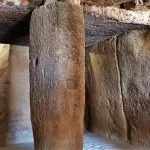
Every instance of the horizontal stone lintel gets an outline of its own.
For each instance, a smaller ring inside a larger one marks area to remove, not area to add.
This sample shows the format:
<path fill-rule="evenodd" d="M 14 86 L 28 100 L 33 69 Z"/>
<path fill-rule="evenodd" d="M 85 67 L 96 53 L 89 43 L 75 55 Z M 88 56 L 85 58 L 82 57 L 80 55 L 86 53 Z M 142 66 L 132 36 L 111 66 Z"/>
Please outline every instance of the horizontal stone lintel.
<path fill-rule="evenodd" d="M 122 9 L 115 7 L 104 7 L 88 6 L 84 6 L 85 25 L 86 41 L 86 46 L 88 46 L 98 42 L 102 41 L 111 37 L 114 36 L 133 30 L 146 29 L 150 27 L 150 10 L 146 11 L 134 11 Z M 29 25 L 31 13 L 31 10 L 19 7 L 18 8 L 9 6 L 1 5 L 0 6 L 0 43 L 14 44 L 21 45 L 28 45 L 29 41 Z"/>

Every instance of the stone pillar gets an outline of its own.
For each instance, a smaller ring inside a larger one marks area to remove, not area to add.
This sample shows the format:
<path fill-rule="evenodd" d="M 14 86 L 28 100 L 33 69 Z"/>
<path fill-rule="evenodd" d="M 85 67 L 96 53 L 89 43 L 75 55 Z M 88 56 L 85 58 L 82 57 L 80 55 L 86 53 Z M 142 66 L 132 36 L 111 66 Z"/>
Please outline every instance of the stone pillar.
<path fill-rule="evenodd" d="M 0 147 L 4 146 L 6 139 L 6 126 L 5 122 L 6 124 L 5 116 L 6 112 L 5 114 L 5 109 L 6 103 L 5 105 L 7 92 L 8 86 L 7 82 L 8 70 L 8 61 L 10 45 L 2 44 L 0 44 Z"/>
<path fill-rule="evenodd" d="M 128 134 L 128 139 L 131 144 L 150 146 L 150 91 L 150 33 L 149 29 L 144 31 L 133 31 L 129 33 L 123 35 L 119 35 L 117 45 L 118 53 L 119 65 L 121 78 L 122 98 L 123 96 L 124 109 L 127 120 Z"/>
<path fill-rule="evenodd" d="M 81 150 L 83 143 L 83 129 L 84 107 L 85 88 L 84 83 L 85 78 L 84 75 L 85 70 L 84 67 L 85 52 L 84 45 L 84 35 L 83 10 L 81 6 L 69 3 L 61 2 L 56 2 L 48 3 L 48 2 L 44 5 L 34 11 L 31 18 L 30 29 L 30 84 L 31 88 L 30 92 L 31 106 L 31 118 L 32 122 L 35 146 L 35 150 Z"/>
<path fill-rule="evenodd" d="M 88 105 L 89 109 L 88 112 L 89 120 L 88 129 L 94 132 L 96 132 L 105 136 L 113 138 L 118 138 L 127 141 L 127 137 L 126 120 L 123 107 L 122 97 L 120 83 L 120 77 L 118 65 L 118 62 L 116 54 L 116 38 L 112 38 L 93 46 L 86 48 L 86 85 Z"/>
<path fill-rule="evenodd" d="M 30 109 L 29 104 L 30 106 L 29 95 L 30 90 L 29 81 L 29 47 L 11 45 L 10 51 L 9 64 L 9 70 L 8 68 L 9 76 L 9 84 L 7 100 L 7 111 L 6 109 L 7 115 L 7 145 L 17 144 L 22 143 L 28 143 L 33 141 L 30 117 Z"/>

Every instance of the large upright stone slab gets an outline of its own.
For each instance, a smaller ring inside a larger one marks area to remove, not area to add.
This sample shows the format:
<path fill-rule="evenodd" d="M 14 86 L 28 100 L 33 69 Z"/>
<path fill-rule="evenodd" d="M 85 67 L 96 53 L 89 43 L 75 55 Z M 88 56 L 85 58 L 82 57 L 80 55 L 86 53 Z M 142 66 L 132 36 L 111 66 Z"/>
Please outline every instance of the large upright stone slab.
<path fill-rule="evenodd" d="M 8 75 L 8 61 L 10 45 L 0 44 L 0 147 L 3 146 L 4 146 L 6 139 L 6 129 L 7 131 L 6 125 L 6 121 L 5 117 L 6 115 L 5 110 L 6 110 L 5 106 L 6 108 L 6 101 L 8 85 L 7 79 Z"/>
<path fill-rule="evenodd" d="M 30 118 L 30 103 L 29 94 L 30 90 L 29 79 L 29 49 L 28 47 L 18 46 L 12 45 L 10 50 L 9 65 L 9 85 L 7 103 L 7 110 L 6 108 L 7 116 L 7 145 L 15 144 L 32 142 L 33 140 L 31 123 Z"/>
<path fill-rule="evenodd" d="M 89 124 L 88 128 L 92 131 L 96 132 L 108 137 L 121 139 L 125 141 L 127 140 L 127 136 L 126 121 L 124 112 L 123 107 L 121 91 L 120 86 L 120 76 L 118 68 L 118 63 L 116 53 L 116 39 L 110 39 L 98 44 L 94 46 L 88 47 L 86 50 L 86 78 L 87 92 L 88 106 Z"/>
<path fill-rule="evenodd" d="M 121 78 L 121 83 L 123 99 L 125 114 L 127 119 L 128 129 L 127 127 L 128 133 L 128 139 L 132 144 L 145 145 L 150 145 L 150 91 L 150 31 L 133 31 L 133 32 L 122 35 L 118 37 L 117 47 L 118 51 L 119 66 Z"/>
<path fill-rule="evenodd" d="M 30 81 L 31 89 L 30 93 L 31 105 L 31 117 L 33 129 L 35 145 L 35 150 L 83 150 L 83 128 L 84 106 L 84 98 L 85 94 L 84 89 L 84 71 L 85 73 L 84 64 L 85 57 L 84 38 L 84 23 L 83 11 L 82 6 L 75 5 L 62 2 L 57 2 L 55 3 L 47 3 L 43 6 L 35 10 L 32 15 L 30 26 Z"/>

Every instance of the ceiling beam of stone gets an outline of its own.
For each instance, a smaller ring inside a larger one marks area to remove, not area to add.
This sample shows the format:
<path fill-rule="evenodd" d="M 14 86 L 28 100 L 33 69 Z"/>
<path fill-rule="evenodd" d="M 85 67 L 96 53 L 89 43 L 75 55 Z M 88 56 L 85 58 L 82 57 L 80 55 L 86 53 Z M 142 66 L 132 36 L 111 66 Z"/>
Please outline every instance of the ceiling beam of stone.
<path fill-rule="evenodd" d="M 141 29 L 145 29 L 150 27 L 150 11 L 148 10 L 144 11 L 137 10 L 139 11 L 134 11 L 122 9 L 116 7 L 110 6 L 112 7 L 103 7 L 89 6 L 85 5 L 84 8 L 85 24 L 86 42 L 86 46 L 88 46 L 104 40 L 113 36 L 127 32 L 131 30 Z M 31 14 L 31 10 L 21 7 L 14 7 L 10 6 L 0 5 L 0 43 L 16 44 L 21 45 L 28 45 L 29 41 L 29 23 Z M 42 3 L 36 3 L 40 1 L 38 0 L 33 2 L 37 4 L 35 5 L 39 5 Z"/>
<path fill-rule="evenodd" d="M 102 16 L 112 20 L 117 20 L 115 21 L 126 23 L 141 24 L 146 25 L 150 25 L 150 10 L 142 10 L 144 11 L 138 10 L 128 10 L 115 7 L 111 6 L 112 7 L 105 7 L 89 6 L 85 6 L 84 9 L 84 11 L 91 14 L 92 15 L 97 17 L 97 18 Z"/>
<path fill-rule="evenodd" d="M 141 10 L 136 11 L 126 10 L 111 6 L 112 7 L 102 7 L 90 6 L 86 6 L 84 7 L 85 17 L 85 24 L 86 42 L 86 46 L 91 45 L 117 35 L 122 34 L 126 32 L 128 32 L 132 30 L 149 29 L 150 27 L 150 10 L 140 11 Z"/>
<path fill-rule="evenodd" d="M 31 14 L 31 11 L 28 9 L 27 9 L 20 7 L 11 6 L 0 4 L 0 43 L 15 44 L 23 45 L 27 45 L 29 41 L 29 22 Z"/>
<path fill-rule="evenodd" d="M 45 1 L 43 0 L 29 0 L 29 2 L 35 6 L 39 6 Z"/>
<path fill-rule="evenodd" d="M 93 5 L 106 6 L 113 6 L 111 5 L 115 6 L 119 5 L 123 3 L 125 3 L 130 1 L 132 0 L 82 0 L 82 4 Z"/>

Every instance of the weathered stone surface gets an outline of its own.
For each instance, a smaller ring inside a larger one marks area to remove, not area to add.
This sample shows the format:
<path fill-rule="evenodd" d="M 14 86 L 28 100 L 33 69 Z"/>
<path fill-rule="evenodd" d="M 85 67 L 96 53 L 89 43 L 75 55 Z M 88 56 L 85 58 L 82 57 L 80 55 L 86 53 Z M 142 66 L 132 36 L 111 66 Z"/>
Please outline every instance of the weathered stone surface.
<path fill-rule="evenodd" d="M 150 10 L 141 10 L 137 11 L 121 9 L 116 7 L 109 7 L 91 6 L 84 6 L 85 27 L 86 39 L 86 46 L 94 45 L 95 44 L 105 40 L 111 37 L 116 36 L 123 33 L 128 32 L 132 30 L 139 29 L 144 29 L 149 28 L 150 24 Z"/>
<path fill-rule="evenodd" d="M 33 140 L 32 135 L 32 130 L 30 118 L 30 103 L 29 94 L 30 90 L 29 81 L 29 49 L 28 47 L 16 46 L 11 46 L 10 52 L 9 63 L 9 83 L 10 83 L 8 91 L 7 110 L 7 130 L 8 128 L 7 135 L 7 145 L 31 142 Z"/>
<path fill-rule="evenodd" d="M 68 3 L 59 2 L 57 3 L 51 3 L 41 7 L 33 12 L 31 20 L 30 40 L 30 81 L 31 89 L 30 93 L 31 105 L 31 117 L 33 128 L 35 147 L 36 150 L 82 150 L 83 144 L 83 129 L 84 107 L 84 99 L 85 93 L 84 78 L 85 80 L 84 73 L 85 72 L 84 65 L 85 56 L 84 39 L 84 26 L 83 11 L 82 6 L 66 4 Z"/>
<path fill-rule="evenodd" d="M 8 86 L 7 84 L 8 68 L 8 64 L 9 50 L 10 46 L 9 45 L 1 44 L 0 45 L 0 147 L 4 145 L 5 143 L 6 134 L 6 130 L 5 113 L 5 106 L 7 91 Z"/>
<path fill-rule="evenodd" d="M 146 10 L 137 11 L 121 9 L 120 8 L 111 6 L 112 7 L 91 6 L 85 5 L 84 8 L 84 19 L 85 23 L 86 41 L 86 46 L 92 45 L 116 35 L 122 34 L 131 30 L 140 29 L 144 29 L 148 27 L 146 26 L 150 26 L 150 12 L 149 10 L 145 11 Z M 5 5 L 0 5 L 0 42 L 3 43 L 15 44 L 24 45 L 28 45 L 29 43 L 29 25 L 30 15 L 31 11 L 22 7 L 17 8 Z M 79 0 L 66 0 L 69 1 L 79 3 Z M 33 3 L 40 2 L 35 0 Z"/>
<path fill-rule="evenodd" d="M 98 6 L 115 6 L 123 8 L 122 7 L 122 5 L 125 10 L 127 5 L 127 8 L 129 8 L 129 4 L 131 5 L 130 8 L 134 8 L 136 6 L 140 6 L 142 7 L 147 5 L 148 3 L 149 5 L 149 0 L 82 0 L 82 4 L 84 5 L 88 5 L 91 6 L 91 5 L 95 6 L 93 5 Z"/>
<path fill-rule="evenodd" d="M 83 0 L 82 2 L 83 4 L 92 5 L 96 5 L 105 6 L 118 5 L 122 3 L 128 2 L 132 0 Z"/>
<path fill-rule="evenodd" d="M 123 99 L 125 115 L 126 115 L 128 126 L 128 140 L 133 144 L 135 144 L 150 145 L 150 91 L 150 31 L 133 31 L 133 32 L 120 36 L 119 35 L 117 46 L 118 52 L 119 66 L 121 78 L 121 83 Z"/>
<path fill-rule="evenodd" d="M 43 0 L 29 0 L 29 2 L 35 6 L 39 6 L 45 1 Z"/>
<path fill-rule="evenodd" d="M 116 39 L 109 39 L 111 40 L 106 40 L 106 41 L 91 47 L 86 48 L 86 77 L 88 98 L 89 116 L 89 126 L 88 128 L 93 131 L 104 135 L 108 137 L 114 138 L 118 138 L 122 139 L 126 141 L 127 140 L 127 136 L 126 121 L 123 108 L 121 92 L 120 85 L 120 77 L 118 69 L 118 64 L 116 54 Z"/>
<path fill-rule="evenodd" d="M 150 28 L 148 26 L 141 24 L 125 23 L 120 21 L 116 21 L 112 19 L 112 20 L 107 16 L 104 17 L 100 16 L 96 16 L 96 12 L 95 14 L 92 14 L 92 12 L 89 12 L 88 14 L 88 10 L 84 15 L 85 21 L 85 33 L 86 37 L 85 39 L 86 47 L 96 44 L 112 37 L 117 35 L 122 34 L 126 32 L 129 32 L 133 30 L 138 30 Z"/>
<path fill-rule="evenodd" d="M 91 13 L 91 15 L 98 17 L 102 17 L 100 18 L 106 17 L 107 19 L 114 20 L 119 21 L 117 22 L 130 23 L 137 24 L 150 25 L 150 10 L 137 11 L 121 9 L 116 7 L 106 7 L 90 6 L 85 6 L 84 8 L 85 12 Z"/>

